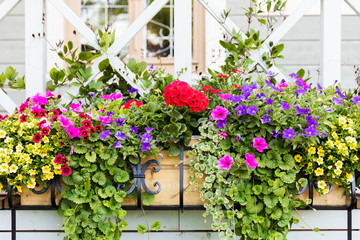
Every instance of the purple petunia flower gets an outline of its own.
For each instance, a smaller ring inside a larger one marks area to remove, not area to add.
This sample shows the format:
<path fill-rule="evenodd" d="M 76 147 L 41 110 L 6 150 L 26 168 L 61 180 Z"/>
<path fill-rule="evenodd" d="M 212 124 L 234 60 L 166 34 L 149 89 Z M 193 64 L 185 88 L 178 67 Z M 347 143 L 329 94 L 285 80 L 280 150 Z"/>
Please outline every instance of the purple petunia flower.
<path fill-rule="evenodd" d="M 342 101 L 339 99 L 335 97 L 333 97 L 334 103 L 334 105 L 343 105 Z"/>
<path fill-rule="evenodd" d="M 147 133 L 149 133 L 154 129 L 152 128 L 148 128 L 146 127 L 144 128 Z"/>
<path fill-rule="evenodd" d="M 240 134 L 237 134 L 237 138 L 235 138 L 235 142 L 239 142 L 237 141 L 242 140 L 242 138 Z"/>
<path fill-rule="evenodd" d="M 120 132 L 122 131 L 117 131 L 115 135 L 114 134 L 115 138 L 117 138 L 119 140 L 125 140 L 126 138 L 126 137 L 125 133 Z"/>
<path fill-rule="evenodd" d="M 270 118 L 268 114 L 265 114 L 264 116 L 260 118 L 260 119 L 263 124 L 267 123 L 271 124 L 271 122 Z"/>
<path fill-rule="evenodd" d="M 151 145 L 152 144 L 146 142 L 142 144 L 141 151 L 148 151 L 150 149 Z"/>
<path fill-rule="evenodd" d="M 107 111 L 107 116 L 113 116 L 114 114 L 114 112 L 110 111 L 108 113 Z"/>
<path fill-rule="evenodd" d="M 247 112 L 246 110 L 247 114 L 254 116 L 258 110 L 257 106 L 253 105 L 255 106 L 252 106 L 248 107 Z"/>
<path fill-rule="evenodd" d="M 270 98 L 268 98 L 267 100 L 266 98 L 266 103 L 270 105 L 274 102 L 274 100 Z"/>
<path fill-rule="evenodd" d="M 100 137 L 103 141 L 104 140 L 108 137 L 110 136 L 110 130 L 105 130 L 100 134 Z"/>
<path fill-rule="evenodd" d="M 274 73 L 273 75 L 272 71 L 269 71 L 267 74 L 268 77 L 270 78 L 274 78 Z"/>
<path fill-rule="evenodd" d="M 283 132 L 283 134 L 282 138 L 286 138 L 287 139 L 292 140 L 293 137 L 297 135 L 296 134 L 295 131 L 291 128 L 287 129 L 286 128 Z"/>
<path fill-rule="evenodd" d="M 263 93 L 259 94 L 261 93 L 257 93 L 256 96 L 257 99 L 261 99 L 266 97 L 267 96 Z"/>
<path fill-rule="evenodd" d="M 226 120 L 218 120 L 217 124 L 215 125 L 221 129 L 226 125 L 227 125 L 227 124 Z"/>
<path fill-rule="evenodd" d="M 327 112 L 333 112 L 333 109 L 331 108 L 324 110 Z"/>
<path fill-rule="evenodd" d="M 140 136 L 141 138 L 141 142 L 144 143 L 148 143 L 152 140 L 153 136 L 151 135 L 147 132 Z"/>
<path fill-rule="evenodd" d="M 237 111 L 237 115 L 246 115 L 247 106 L 245 105 L 240 105 L 234 109 Z"/>
<path fill-rule="evenodd" d="M 333 93 L 336 93 L 341 97 L 339 98 L 346 99 L 346 96 L 343 94 L 341 92 L 339 88 L 336 88 L 336 91 Z"/>
<path fill-rule="evenodd" d="M 155 68 L 153 63 L 148 70 L 150 72 L 154 70 Z"/>
<path fill-rule="evenodd" d="M 129 90 L 127 91 L 131 94 L 135 92 L 138 93 L 138 89 L 137 89 L 133 87 Z"/>
<path fill-rule="evenodd" d="M 305 128 L 305 137 L 316 137 L 317 133 L 316 127 L 312 125 L 312 126 L 307 127 L 309 128 Z"/>
<path fill-rule="evenodd" d="M 283 102 L 282 100 L 281 105 L 283 110 L 289 110 L 290 109 L 290 105 L 286 102 Z"/>
<path fill-rule="evenodd" d="M 296 91 L 294 92 L 300 96 L 304 95 L 306 92 L 306 90 L 304 89 L 297 89 L 299 90 L 294 90 Z"/>
<path fill-rule="evenodd" d="M 229 100 L 233 102 L 234 103 L 236 103 L 241 102 L 245 100 L 245 96 L 242 95 L 236 96 L 231 95 L 227 100 Z"/>
<path fill-rule="evenodd" d="M 279 136 L 280 131 L 276 131 L 274 128 L 272 131 L 272 136 L 273 138 L 277 138 L 278 134 Z"/>
<path fill-rule="evenodd" d="M 130 126 L 131 132 L 136 133 L 138 133 L 138 129 L 140 128 L 138 128 L 134 125 L 135 126 L 131 127 Z"/>
<path fill-rule="evenodd" d="M 304 109 L 300 108 L 297 104 L 297 106 L 295 106 L 295 110 L 296 109 L 298 114 L 301 115 L 302 114 L 306 115 L 309 114 L 310 110 L 311 109 L 306 108 Z"/>
<path fill-rule="evenodd" d="M 116 148 L 114 149 L 119 148 L 123 147 L 121 143 L 121 141 L 117 141 L 114 145 L 113 148 Z"/>
<path fill-rule="evenodd" d="M 291 79 L 291 80 L 296 81 L 298 79 L 298 75 L 295 73 L 291 73 L 293 74 L 289 74 L 289 75 Z M 302 87 L 302 86 L 301 85 L 301 87 Z"/>
<path fill-rule="evenodd" d="M 360 96 L 358 96 L 353 98 L 349 101 L 352 102 L 355 104 L 360 104 Z"/>
<path fill-rule="evenodd" d="M 306 116 L 306 120 L 308 124 L 308 126 L 313 126 L 311 125 L 315 126 L 319 124 L 318 123 L 313 117 L 309 115 L 310 116 Z"/>
<path fill-rule="evenodd" d="M 116 120 L 115 118 L 116 126 L 125 126 L 123 124 L 126 119 L 127 118 L 117 118 Z"/>

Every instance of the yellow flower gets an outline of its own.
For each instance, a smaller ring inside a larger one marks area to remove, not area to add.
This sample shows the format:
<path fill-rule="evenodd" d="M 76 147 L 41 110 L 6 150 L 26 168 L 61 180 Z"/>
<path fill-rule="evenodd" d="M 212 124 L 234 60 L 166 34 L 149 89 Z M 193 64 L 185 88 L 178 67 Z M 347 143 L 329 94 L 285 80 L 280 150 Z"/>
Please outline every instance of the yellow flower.
<path fill-rule="evenodd" d="M 316 160 L 319 165 L 323 164 L 323 158 L 319 158 Z"/>
<path fill-rule="evenodd" d="M 328 169 L 332 169 L 333 166 L 328 166 Z"/>
<path fill-rule="evenodd" d="M 0 165 L 0 171 L 3 172 L 7 172 L 8 170 L 8 166 L 9 168 L 8 164 L 4 163 Z"/>
<path fill-rule="evenodd" d="M 32 122 L 28 124 L 27 125 L 28 128 L 33 128 L 35 126 Z"/>
<path fill-rule="evenodd" d="M 349 128 L 348 131 L 349 134 L 354 135 L 357 133 L 353 130 L 355 129 Z"/>
<path fill-rule="evenodd" d="M 12 164 L 10 167 L 10 173 L 16 173 L 16 172 L 18 168 L 15 164 Z"/>
<path fill-rule="evenodd" d="M 337 161 L 335 164 L 336 168 L 341 169 L 343 165 L 343 162 L 341 161 Z"/>
<path fill-rule="evenodd" d="M 352 182 L 353 181 L 353 177 L 351 173 L 346 173 L 346 178 L 348 182 Z"/>
<path fill-rule="evenodd" d="M 12 140 L 12 138 L 8 137 L 7 136 L 4 142 L 6 143 L 10 143 Z"/>
<path fill-rule="evenodd" d="M 330 160 L 334 159 L 333 158 L 333 156 L 331 155 L 327 158 Z"/>
<path fill-rule="evenodd" d="M 327 186 L 326 185 L 325 181 L 321 180 L 322 181 L 318 181 L 317 184 L 319 188 L 323 189 Z"/>
<path fill-rule="evenodd" d="M 4 184 L 0 183 L 0 191 L 3 191 L 3 185 Z"/>
<path fill-rule="evenodd" d="M 336 175 L 340 175 L 342 172 L 342 170 L 340 169 L 335 169 L 335 171 L 334 171 Z"/>
<path fill-rule="evenodd" d="M 356 143 L 356 139 L 352 137 L 349 136 L 348 135 L 345 139 L 347 143 Z"/>
<path fill-rule="evenodd" d="M 33 176 L 37 174 L 35 170 L 34 169 L 30 169 L 29 172 L 30 175 Z"/>
<path fill-rule="evenodd" d="M 338 147 L 339 147 L 339 146 L 341 143 L 342 142 L 338 140 L 336 141 L 335 142 L 335 146 Z"/>
<path fill-rule="evenodd" d="M 339 124 L 343 125 L 347 123 L 345 122 L 347 122 L 345 117 L 340 117 L 339 120 Z"/>
<path fill-rule="evenodd" d="M 318 149 L 318 155 L 321 157 L 323 157 L 325 152 L 324 150 L 319 151 Z"/>
<path fill-rule="evenodd" d="M 33 180 L 29 180 L 31 181 L 27 181 L 27 187 L 30 188 L 35 188 L 36 182 Z"/>
<path fill-rule="evenodd" d="M 359 159 L 356 154 L 353 158 L 354 161 L 360 160 Z"/>
<path fill-rule="evenodd" d="M 41 143 L 39 142 L 40 143 L 35 143 L 35 148 L 37 149 L 41 147 Z"/>
<path fill-rule="evenodd" d="M 329 190 L 327 189 L 323 189 L 322 193 L 323 191 L 323 194 L 328 194 Z"/>
<path fill-rule="evenodd" d="M 350 149 L 356 149 L 356 143 L 352 143 L 349 145 Z"/>
<path fill-rule="evenodd" d="M 18 176 L 17 176 L 20 181 L 23 179 L 23 175 L 22 174 L 18 174 Z"/>
<path fill-rule="evenodd" d="M 17 185 L 16 187 L 17 189 L 17 191 L 20 195 L 22 192 L 22 190 L 21 186 Z"/>
<path fill-rule="evenodd" d="M 45 173 L 49 173 L 51 170 L 51 168 L 47 165 L 42 167 L 42 172 Z"/>
<path fill-rule="evenodd" d="M 345 143 L 341 143 L 340 145 L 339 143 L 338 149 L 341 150 L 347 150 L 347 147 Z"/>
<path fill-rule="evenodd" d="M 57 175 L 60 175 L 61 174 L 61 170 L 59 169 L 54 169 L 54 173 Z"/>
<path fill-rule="evenodd" d="M 5 138 L 6 134 L 7 133 L 3 130 L 0 130 L 0 138 Z"/>
<path fill-rule="evenodd" d="M 316 176 L 322 176 L 324 173 L 323 169 L 321 168 L 317 168 L 315 171 Z"/>
<path fill-rule="evenodd" d="M 33 151 L 33 154 L 39 154 L 40 152 L 40 150 L 38 149 L 33 149 L 32 153 Z"/>
<path fill-rule="evenodd" d="M 54 178 L 54 174 L 55 173 L 51 172 L 47 174 L 46 177 L 48 180 L 53 179 Z"/>
<path fill-rule="evenodd" d="M 33 160 L 30 158 L 26 158 L 25 160 L 27 164 L 31 164 Z"/>
<path fill-rule="evenodd" d="M 339 138 L 337 137 L 339 136 L 335 133 L 337 132 L 332 132 L 331 136 L 335 139 Z"/>
<path fill-rule="evenodd" d="M 46 136 L 45 135 L 42 139 L 44 143 L 48 143 L 49 142 L 49 138 Z"/>
<path fill-rule="evenodd" d="M 61 164 L 53 164 L 55 170 L 56 169 L 61 169 Z"/>
<path fill-rule="evenodd" d="M 5 149 L 6 154 L 7 154 L 9 155 L 13 153 L 13 150 L 9 148 Z"/>
<path fill-rule="evenodd" d="M 296 162 L 301 162 L 302 158 L 302 156 L 298 154 L 297 155 L 296 154 L 294 158 Z"/>
<path fill-rule="evenodd" d="M 5 160 L 6 163 L 8 163 L 12 160 L 11 159 L 10 157 L 6 157 Z"/>
<path fill-rule="evenodd" d="M 15 129 L 17 128 L 14 127 L 10 128 L 10 130 L 11 132 L 15 132 L 17 130 Z"/>
<path fill-rule="evenodd" d="M 326 145 L 330 148 L 331 148 L 335 145 L 334 144 L 332 140 L 328 140 L 326 143 Z"/>
<path fill-rule="evenodd" d="M 47 151 L 45 150 L 41 150 L 40 153 L 40 155 L 43 159 L 46 155 L 47 157 Z"/>
<path fill-rule="evenodd" d="M 311 154 L 315 154 L 316 152 L 316 148 L 314 147 L 310 147 L 308 150 L 309 153 Z"/>

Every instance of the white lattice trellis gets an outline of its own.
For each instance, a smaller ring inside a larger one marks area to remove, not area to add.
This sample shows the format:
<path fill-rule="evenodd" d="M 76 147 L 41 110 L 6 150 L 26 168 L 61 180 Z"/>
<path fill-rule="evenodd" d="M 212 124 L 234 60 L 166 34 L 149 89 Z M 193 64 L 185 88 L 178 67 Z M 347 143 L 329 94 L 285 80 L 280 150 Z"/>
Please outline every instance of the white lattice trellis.
<path fill-rule="evenodd" d="M 93 47 L 100 49 L 94 32 L 61 0 L 33 0 L 25 2 L 25 50 L 26 80 L 27 86 L 26 95 L 30 96 L 38 92 L 44 92 L 45 88 L 46 64 L 46 55 L 45 40 L 41 37 L 45 20 L 43 16 L 45 3 L 50 3 L 62 14 Z M 266 70 L 266 66 L 261 57 L 264 52 L 268 52 L 270 41 L 277 43 L 301 18 L 317 1 L 322 1 L 322 48 L 321 65 L 322 81 L 325 86 L 332 84 L 333 79 L 340 80 L 341 66 L 340 58 L 341 54 L 341 15 L 340 0 L 304 0 L 298 7 L 270 36 L 260 50 L 251 52 L 251 59 Z M 110 64 L 134 87 L 138 88 L 141 94 L 147 91 L 135 82 L 135 76 L 117 56 L 117 55 L 154 16 L 166 5 L 169 0 L 155 0 L 145 10 L 123 33 L 121 37 L 117 38 L 112 46 L 94 63 L 92 80 L 99 75 L 98 64 L 106 58 L 110 59 Z M 181 80 L 190 81 L 191 77 L 192 47 L 192 11 L 191 0 L 174 0 L 174 20 L 175 44 L 174 48 L 175 68 L 175 73 L 185 68 L 188 70 L 181 76 Z M 229 19 L 222 19 L 221 12 L 210 0 L 198 0 L 211 15 L 219 22 L 230 36 L 234 31 L 241 34 L 243 39 L 247 39 L 245 35 L 234 22 Z M 0 6 L 0 21 L 18 4 L 21 0 L 5 0 Z M 0 103 L 8 112 L 12 112 L 17 105 L 2 91 L 0 91 Z M 360 17 L 360 2 L 356 0 L 343 0 L 357 13 Z M 279 80 L 288 78 L 275 66 L 270 69 L 276 75 Z M 40 35 L 40 37 L 33 38 L 31 34 Z M 72 88 L 72 93 L 76 93 L 78 89 Z"/>

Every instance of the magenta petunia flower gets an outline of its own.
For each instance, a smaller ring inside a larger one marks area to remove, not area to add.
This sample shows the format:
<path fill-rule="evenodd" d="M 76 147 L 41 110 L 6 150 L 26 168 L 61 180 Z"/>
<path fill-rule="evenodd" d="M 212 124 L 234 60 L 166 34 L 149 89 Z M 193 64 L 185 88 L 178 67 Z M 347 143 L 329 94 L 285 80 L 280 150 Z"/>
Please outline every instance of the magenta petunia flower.
<path fill-rule="evenodd" d="M 217 95 L 223 100 L 224 101 L 225 101 L 231 96 L 233 95 L 229 94 L 221 94 L 223 93 Z"/>
<path fill-rule="evenodd" d="M 38 93 L 32 97 L 31 98 L 32 101 L 34 105 L 48 105 L 48 103 L 47 98 L 39 93 Z"/>
<path fill-rule="evenodd" d="M 111 99 L 111 95 L 103 95 L 99 98 L 102 98 L 106 100 L 106 101 L 110 101 Z"/>
<path fill-rule="evenodd" d="M 53 95 L 50 90 L 46 89 L 46 97 L 54 97 L 54 93 Z"/>
<path fill-rule="evenodd" d="M 75 138 L 76 137 L 80 137 L 80 132 L 79 128 L 77 128 L 72 125 L 70 125 L 67 129 L 66 127 L 66 131 L 71 139 Z"/>
<path fill-rule="evenodd" d="M 77 104 L 73 103 L 69 105 L 71 106 L 69 107 L 73 108 L 73 111 L 76 112 L 81 112 L 82 111 L 82 107 L 83 103 Z"/>
<path fill-rule="evenodd" d="M 268 144 L 267 144 L 265 139 L 263 138 L 254 138 L 253 141 L 253 147 L 257 149 L 260 152 L 264 152 L 262 151 L 268 147 Z"/>
<path fill-rule="evenodd" d="M 72 125 L 74 124 L 72 123 L 74 122 L 70 121 L 71 120 L 67 118 L 63 115 L 60 115 L 58 118 L 59 121 L 63 128 L 67 128 Z"/>
<path fill-rule="evenodd" d="M 245 160 L 244 164 L 248 165 L 250 167 L 255 169 L 258 165 L 257 160 L 256 162 L 255 156 L 247 153 L 245 155 Z"/>
<path fill-rule="evenodd" d="M 124 97 L 123 96 L 121 93 L 116 93 L 118 94 L 115 93 L 113 93 L 110 95 L 112 100 L 116 100 Z"/>
<path fill-rule="evenodd" d="M 228 113 L 229 113 L 228 109 L 225 108 L 220 106 L 218 106 L 213 110 L 211 111 L 211 115 L 213 119 L 224 120 L 226 119 Z"/>
<path fill-rule="evenodd" d="M 104 126 L 104 124 L 108 124 L 112 122 L 113 122 L 113 118 L 112 120 L 111 118 L 107 116 L 108 117 L 104 117 L 100 115 L 98 118 L 102 123 Z"/>
<path fill-rule="evenodd" d="M 234 159 L 228 155 L 225 155 L 225 156 L 219 159 L 218 160 L 218 168 L 219 170 L 222 169 L 230 170 L 231 167 L 233 162 L 234 162 Z"/>
<path fill-rule="evenodd" d="M 220 138 L 226 139 L 228 136 L 226 132 L 219 132 L 220 136 Z"/>

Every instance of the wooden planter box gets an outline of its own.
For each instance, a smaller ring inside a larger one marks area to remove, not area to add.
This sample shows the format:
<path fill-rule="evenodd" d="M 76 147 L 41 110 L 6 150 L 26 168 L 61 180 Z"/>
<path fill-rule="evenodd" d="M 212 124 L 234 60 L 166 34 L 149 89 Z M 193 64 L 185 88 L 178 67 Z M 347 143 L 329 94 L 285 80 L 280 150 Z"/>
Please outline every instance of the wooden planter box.
<path fill-rule="evenodd" d="M 51 206 L 51 185 L 49 188 L 45 193 L 41 194 L 36 194 L 34 193 L 25 186 L 23 186 L 21 195 L 20 199 L 22 200 L 20 202 L 22 206 Z M 57 188 L 55 186 L 55 199 L 56 205 L 58 205 L 60 201 L 61 197 L 61 194 Z M 35 191 L 39 191 L 44 188 L 44 185 L 39 185 L 41 186 L 35 187 Z M 65 184 L 60 181 L 62 187 L 65 187 Z"/>

